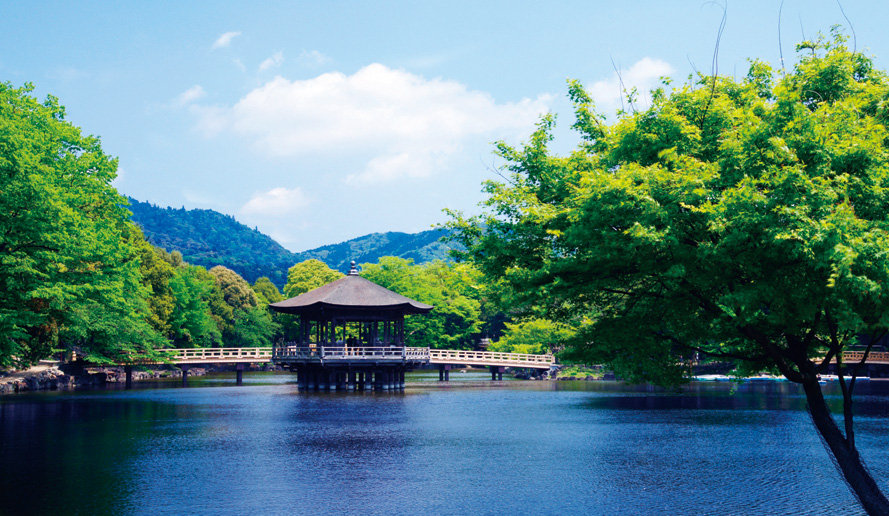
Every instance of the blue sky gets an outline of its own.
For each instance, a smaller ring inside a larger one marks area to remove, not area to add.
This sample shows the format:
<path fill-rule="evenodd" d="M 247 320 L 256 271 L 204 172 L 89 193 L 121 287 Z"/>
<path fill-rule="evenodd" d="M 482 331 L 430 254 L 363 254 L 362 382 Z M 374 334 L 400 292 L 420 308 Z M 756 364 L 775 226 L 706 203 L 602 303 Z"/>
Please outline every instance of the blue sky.
<path fill-rule="evenodd" d="M 615 65 L 626 83 L 645 91 L 666 74 L 681 84 L 693 70 L 709 72 L 723 8 L 709 2 L 694 1 L 444 2 L 165 2 L 0 0 L 0 80 L 17 85 L 33 82 L 38 96 L 53 94 L 66 106 L 69 120 L 102 139 L 104 151 L 120 159 L 117 187 L 122 193 L 163 206 L 215 209 L 261 230 L 296 252 L 374 232 L 424 230 L 446 220 L 443 207 L 477 213 L 483 179 L 496 179 L 492 141 L 517 144 L 527 138 L 542 112 L 556 112 L 559 123 L 554 150 L 567 153 L 578 140 L 570 131 L 571 109 L 565 97 L 567 78 L 581 80 L 607 114 L 621 107 Z M 780 65 L 780 49 L 788 66 L 793 65 L 795 43 L 847 22 L 836 0 L 785 0 L 778 34 L 780 1 L 730 2 L 718 59 L 719 73 L 743 77 L 750 57 Z M 887 69 L 889 2 L 845 1 L 842 6 L 854 28 L 857 47 L 875 56 L 878 67 Z"/>

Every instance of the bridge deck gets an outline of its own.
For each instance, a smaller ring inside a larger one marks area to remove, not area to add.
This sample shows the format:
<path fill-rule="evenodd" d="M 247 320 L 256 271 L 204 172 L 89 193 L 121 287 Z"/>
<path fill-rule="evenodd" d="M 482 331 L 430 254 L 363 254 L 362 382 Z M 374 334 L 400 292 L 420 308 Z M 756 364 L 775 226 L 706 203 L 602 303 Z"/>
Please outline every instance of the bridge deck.
<path fill-rule="evenodd" d="M 313 347 L 289 345 L 275 348 L 200 348 L 164 350 L 171 362 L 178 364 L 219 363 L 258 363 L 274 361 L 291 362 L 343 363 L 374 363 L 399 362 L 461 365 L 539 368 L 548 368 L 555 363 L 553 355 L 542 355 L 420 348 L 411 348 L 323 346 Z"/>

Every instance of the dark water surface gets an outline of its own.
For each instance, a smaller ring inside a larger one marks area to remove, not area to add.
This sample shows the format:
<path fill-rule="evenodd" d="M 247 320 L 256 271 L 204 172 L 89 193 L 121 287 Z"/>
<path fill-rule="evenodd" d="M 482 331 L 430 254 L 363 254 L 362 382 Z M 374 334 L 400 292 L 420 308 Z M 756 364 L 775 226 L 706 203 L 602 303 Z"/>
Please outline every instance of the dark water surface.
<path fill-rule="evenodd" d="M 834 468 L 807 415 L 802 391 L 788 383 L 695 383 L 682 393 L 610 382 L 485 382 L 486 374 L 454 374 L 448 387 L 437 383 L 437 373 L 412 375 L 404 393 L 299 393 L 291 375 L 247 373 L 244 386 L 235 386 L 233 377 L 193 378 L 186 390 L 171 382 L 138 389 L 16 395 L 0 397 L 0 515 L 329 515 L 716 514 L 863 514 Z M 889 382 L 859 383 L 856 407 L 859 448 L 881 485 L 889 489 Z M 839 402 L 835 386 L 825 386 Z"/>

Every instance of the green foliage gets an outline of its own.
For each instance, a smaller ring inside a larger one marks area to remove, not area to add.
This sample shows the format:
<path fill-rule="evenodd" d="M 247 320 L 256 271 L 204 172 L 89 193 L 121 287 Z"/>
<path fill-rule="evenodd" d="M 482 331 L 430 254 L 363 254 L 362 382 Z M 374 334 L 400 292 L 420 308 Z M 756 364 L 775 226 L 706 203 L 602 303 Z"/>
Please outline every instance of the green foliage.
<path fill-rule="evenodd" d="M 240 276 L 232 270 L 222 266 L 216 266 L 208 271 L 214 276 L 215 282 L 222 293 L 224 301 L 234 310 L 246 310 L 257 306 L 258 302 L 257 297 L 250 285 Z"/>
<path fill-rule="evenodd" d="M 257 296 L 248 283 L 235 272 L 222 266 L 215 266 L 209 272 L 214 278 L 216 291 L 220 292 L 227 308 L 213 310 L 213 303 L 210 310 L 222 321 L 221 329 L 223 340 L 227 346 L 242 347 L 270 346 L 278 328 L 266 306 L 259 306 Z"/>
<path fill-rule="evenodd" d="M 288 271 L 288 280 L 283 291 L 286 298 L 294 297 L 332 282 L 344 276 L 344 274 L 329 268 L 325 263 L 315 259 L 310 259 L 292 266 Z"/>
<path fill-rule="evenodd" d="M 457 349 L 471 349 L 480 330 L 480 283 L 481 277 L 476 269 L 466 264 L 458 264 L 439 261 L 416 265 L 412 261 L 394 257 L 382 257 L 378 264 L 362 264 L 361 276 L 399 294 L 435 307 L 428 315 L 408 317 L 404 323 L 409 346 Z"/>
<path fill-rule="evenodd" d="M 448 258 L 450 249 L 458 245 L 442 243 L 443 230 L 436 229 L 414 234 L 391 232 L 371 234 L 337 244 L 328 245 L 299 253 L 291 253 L 269 237 L 236 221 L 233 217 L 210 210 L 191 210 L 159 207 L 130 198 L 132 218 L 143 230 L 149 242 L 162 248 L 180 252 L 189 263 L 211 268 L 219 264 L 233 270 L 250 282 L 265 276 L 278 287 L 283 287 L 287 280 L 286 270 L 291 264 L 314 259 L 330 264 L 334 270 L 348 272 L 351 260 L 361 262 L 378 260 L 382 256 L 396 256 L 412 259 L 419 263 Z"/>
<path fill-rule="evenodd" d="M 677 359 L 697 354 L 735 361 L 745 369 L 775 368 L 796 382 L 817 375 L 815 357 L 838 353 L 859 334 L 880 335 L 889 328 L 889 261 L 886 256 L 889 195 L 886 118 L 887 78 L 859 54 L 852 54 L 838 40 L 818 47 L 824 53 L 803 57 L 792 74 L 778 80 L 766 65 L 754 61 L 747 79 L 709 78 L 656 97 L 651 108 L 605 126 L 592 109 L 590 100 L 573 82 L 572 92 L 585 142 L 567 158 L 548 153 L 552 120 L 546 117 L 525 147 L 517 150 L 500 143 L 498 149 L 512 175 L 510 184 L 487 182 L 489 214 L 472 220 L 457 216 L 451 225 L 471 248 L 467 256 L 502 287 L 501 300 L 512 308 L 570 323 L 579 329 L 567 357 L 592 363 L 608 363 L 625 378 L 668 384 L 679 383 L 686 372 Z"/>
<path fill-rule="evenodd" d="M 140 230 L 136 226 L 132 226 L 132 231 L 139 235 L 135 240 L 139 252 L 140 262 L 140 269 L 143 283 L 149 291 L 147 300 L 150 312 L 148 321 L 159 335 L 168 335 L 171 330 L 169 323 L 174 307 L 174 299 L 169 283 L 174 273 L 174 267 L 164 258 L 169 255 L 163 250 L 155 247 L 145 241 Z"/>
<path fill-rule="evenodd" d="M 573 329 L 564 324 L 543 319 L 532 319 L 516 323 L 506 323 L 506 329 L 502 337 L 488 347 L 488 351 L 534 354 L 550 353 L 561 348 L 562 344 L 569 341 L 574 335 Z"/>
<path fill-rule="evenodd" d="M 170 339 L 173 347 L 208 347 L 221 344 L 222 336 L 220 328 L 221 322 L 211 311 L 211 300 L 215 301 L 218 307 L 221 296 L 215 286 L 215 280 L 203 267 L 193 266 L 178 267 L 169 283 L 175 306 L 170 321 Z"/>
<path fill-rule="evenodd" d="M 110 184 L 116 175 L 117 161 L 103 153 L 98 138 L 82 135 L 79 129 L 65 120 L 65 111 L 51 95 L 42 104 L 30 96 L 32 85 L 18 89 L 7 83 L 0 84 L 0 336 L 0 366 L 28 364 L 48 355 L 53 348 L 78 346 L 81 352 L 100 362 L 130 356 L 149 356 L 158 336 L 147 321 L 146 293 L 140 277 L 137 239 L 131 232 L 124 200 Z"/>
<path fill-rule="evenodd" d="M 295 254 L 294 261 L 316 259 L 330 265 L 333 269 L 345 272 L 349 271 L 351 261 L 358 263 L 373 263 L 388 255 L 414 261 L 416 263 L 425 263 L 437 260 L 449 261 L 451 249 L 464 249 L 458 243 L 445 241 L 448 232 L 442 229 L 434 229 L 414 234 L 396 232 L 374 233 L 340 243 L 325 246 Z"/>
<path fill-rule="evenodd" d="M 583 142 L 569 157 L 556 157 L 547 150 L 553 120 L 546 116 L 523 149 L 498 144 L 510 182 L 486 184 L 488 213 L 468 220 L 456 213 L 451 226 L 469 249 L 466 256 L 503 290 L 500 299 L 514 309 L 573 325 L 578 330 L 563 357 L 583 363 L 607 364 L 625 379 L 671 385 L 683 382 L 688 374 L 686 359 L 733 361 L 741 372 L 773 370 L 802 385 L 813 420 L 849 485 L 869 514 L 889 514 L 889 502 L 861 462 L 855 446 L 851 396 L 856 381 L 841 378 L 844 426 L 841 432 L 826 405 L 817 376 L 861 336 L 874 343 L 889 331 L 889 79 L 864 56 L 850 51 L 837 31 L 829 42 L 823 38 L 799 47 L 809 51 L 786 76 L 777 77 L 767 65 L 754 61 L 746 78 L 706 77 L 668 93 L 655 92 L 650 109 L 626 115 L 607 127 L 577 83 L 570 86 Z"/>
<path fill-rule="evenodd" d="M 274 284 L 266 277 L 261 277 L 256 280 L 252 287 L 256 295 L 260 305 L 266 305 L 284 300 L 285 299 Z"/>

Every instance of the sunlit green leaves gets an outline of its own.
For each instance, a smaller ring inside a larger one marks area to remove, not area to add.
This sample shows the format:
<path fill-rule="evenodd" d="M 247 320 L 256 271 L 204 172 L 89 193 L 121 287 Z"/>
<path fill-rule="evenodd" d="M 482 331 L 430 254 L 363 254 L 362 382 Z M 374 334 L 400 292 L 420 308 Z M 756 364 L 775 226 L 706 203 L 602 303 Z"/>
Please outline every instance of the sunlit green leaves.
<path fill-rule="evenodd" d="M 682 362 L 693 356 L 737 361 L 742 369 L 776 368 L 796 379 L 815 373 L 808 359 L 849 344 L 858 333 L 882 333 L 887 327 L 889 271 L 889 162 L 887 128 L 889 80 L 862 55 L 848 50 L 840 33 L 803 46 L 804 54 L 793 71 L 779 78 L 768 65 L 754 60 L 745 79 L 699 76 L 698 82 L 655 95 L 650 109 L 626 114 L 607 126 L 578 82 L 568 85 L 583 142 L 568 158 L 553 156 L 546 148 L 554 121 L 546 117 L 523 149 L 499 144 L 496 151 L 504 160 L 509 182 L 486 184 L 488 214 L 468 220 L 455 213 L 452 226 L 469 250 L 466 255 L 501 291 L 499 298 L 516 312 L 533 313 L 572 324 L 578 330 L 565 357 L 610 364 L 628 378 L 674 384 L 687 372 Z"/>

